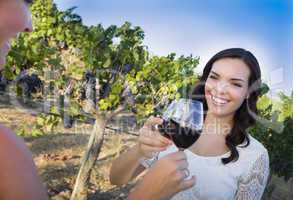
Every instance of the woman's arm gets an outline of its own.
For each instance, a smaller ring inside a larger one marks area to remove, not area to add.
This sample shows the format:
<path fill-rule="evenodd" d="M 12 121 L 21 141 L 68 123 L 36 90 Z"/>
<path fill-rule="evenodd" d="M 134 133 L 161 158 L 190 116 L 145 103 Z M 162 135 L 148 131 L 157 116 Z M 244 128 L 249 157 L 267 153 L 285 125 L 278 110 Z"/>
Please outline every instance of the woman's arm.
<path fill-rule="evenodd" d="M 0 125 L 0 199 L 3 200 L 21 199 L 40 200 L 48 200 L 47 195 L 44 186 L 43 186 L 39 177 L 30 152 L 27 148 L 23 140 L 15 135 L 12 131 Z"/>
<path fill-rule="evenodd" d="M 238 184 L 238 190 L 237 190 L 235 199 L 238 200 L 259 200 L 261 199 L 266 186 L 269 174 L 269 157 L 267 151 L 264 151 L 260 156 L 254 163 L 248 173 L 241 177 Z"/>
<path fill-rule="evenodd" d="M 143 127 L 140 129 L 140 133 L 137 144 L 132 148 L 126 152 L 120 155 L 117 159 L 113 161 L 110 171 L 110 182 L 115 185 L 122 185 L 127 183 L 133 178 L 140 174 L 145 168 L 140 163 L 140 159 L 145 158 L 151 158 L 155 152 L 159 152 L 164 150 L 172 143 L 168 139 L 160 135 L 157 131 L 153 131 L 150 127 L 156 124 L 161 123 L 162 119 L 158 118 L 151 117 L 151 118 L 147 120 Z"/>
<path fill-rule="evenodd" d="M 135 145 L 135 146 L 126 152 L 120 155 L 112 164 L 112 166 L 110 170 L 110 182 L 115 185 L 122 185 L 129 182 L 132 178 L 134 178 L 142 172 L 143 172 L 145 168 L 141 165 L 140 164 L 140 159 L 142 156 L 139 151 L 138 145 Z"/>

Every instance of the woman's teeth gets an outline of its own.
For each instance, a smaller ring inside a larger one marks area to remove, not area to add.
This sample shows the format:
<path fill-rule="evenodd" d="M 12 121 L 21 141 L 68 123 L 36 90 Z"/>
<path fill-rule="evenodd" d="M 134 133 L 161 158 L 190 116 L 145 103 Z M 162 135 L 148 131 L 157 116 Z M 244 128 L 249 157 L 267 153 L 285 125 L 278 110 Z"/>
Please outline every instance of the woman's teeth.
<path fill-rule="evenodd" d="M 220 98 L 213 96 L 211 96 L 211 97 L 213 101 L 216 105 L 224 105 L 228 103 L 229 101 L 225 99 Z"/>

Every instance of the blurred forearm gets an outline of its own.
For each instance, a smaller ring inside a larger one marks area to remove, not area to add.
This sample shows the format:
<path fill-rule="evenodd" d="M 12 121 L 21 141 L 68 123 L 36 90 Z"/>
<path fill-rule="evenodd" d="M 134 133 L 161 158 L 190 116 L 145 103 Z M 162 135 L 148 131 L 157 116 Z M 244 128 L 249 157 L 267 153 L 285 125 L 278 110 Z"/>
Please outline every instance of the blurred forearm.
<path fill-rule="evenodd" d="M 110 182 L 115 185 L 122 185 L 128 183 L 133 177 L 133 175 L 136 175 L 141 172 L 142 172 L 142 168 L 139 172 L 136 170 L 140 167 L 139 159 L 143 156 L 139 153 L 138 146 L 136 145 L 126 152 L 120 155 L 112 164 L 110 171 Z"/>

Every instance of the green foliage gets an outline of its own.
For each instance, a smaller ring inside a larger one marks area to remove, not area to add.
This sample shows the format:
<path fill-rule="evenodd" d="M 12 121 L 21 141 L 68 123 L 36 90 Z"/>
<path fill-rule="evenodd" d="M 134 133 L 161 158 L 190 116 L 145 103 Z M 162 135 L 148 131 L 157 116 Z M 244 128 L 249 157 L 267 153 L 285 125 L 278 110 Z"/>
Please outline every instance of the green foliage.
<path fill-rule="evenodd" d="M 16 131 L 17 135 L 22 136 L 31 136 L 35 137 L 39 136 L 39 134 L 35 134 L 35 132 L 31 131 L 31 127 L 30 127 L 26 124 L 21 124 L 17 127 Z"/>
<path fill-rule="evenodd" d="M 257 103 L 257 108 L 261 110 L 264 110 L 265 109 L 272 104 L 272 101 L 268 96 L 264 95 L 260 97 Z"/>
<path fill-rule="evenodd" d="M 293 176 L 293 136 L 292 132 L 293 128 L 293 113 L 290 109 L 291 104 L 293 96 L 286 96 L 285 94 L 281 94 L 279 102 L 272 102 L 266 97 L 260 100 L 262 103 L 258 102 L 261 117 L 267 120 L 271 121 L 272 125 L 263 124 L 258 121 L 256 125 L 251 131 L 252 135 L 262 142 L 268 150 L 270 157 L 270 162 L 271 172 L 280 176 L 283 176 L 286 181 Z M 275 128 L 271 128 L 274 126 L 280 124 L 284 127 L 283 130 Z M 279 105 L 280 107 L 274 110 L 273 109 L 273 104 Z"/>
<path fill-rule="evenodd" d="M 262 83 L 261 88 L 261 93 L 260 91 L 261 94 L 260 95 L 262 96 L 268 93 L 270 89 L 269 87 L 266 83 Z"/>
<path fill-rule="evenodd" d="M 53 115 L 39 114 L 37 118 L 37 120 L 32 130 L 32 135 L 37 135 L 35 136 L 42 135 L 48 133 L 53 133 L 55 128 L 56 128 L 60 121 L 60 117 Z"/>
<path fill-rule="evenodd" d="M 158 108 L 162 107 L 172 99 L 178 98 L 183 95 L 185 95 L 183 91 L 189 86 L 195 84 L 197 77 L 193 72 L 198 64 L 198 59 L 191 56 L 187 57 L 182 56 L 178 58 L 175 58 L 175 54 L 171 54 L 166 57 L 161 57 L 155 56 L 150 59 L 137 73 L 131 73 L 127 76 L 127 80 L 131 89 L 132 93 L 137 95 L 138 116 L 146 116 L 155 112 Z M 179 94 L 180 89 L 183 93 Z"/>
<path fill-rule="evenodd" d="M 281 100 L 279 104 L 278 103 L 279 110 L 280 110 L 282 114 L 281 115 L 281 119 L 283 120 L 287 118 L 293 118 L 293 92 L 292 90 L 291 96 L 288 96 L 281 92 L 280 94 L 279 92 L 279 96 Z"/>
<path fill-rule="evenodd" d="M 185 89 L 197 79 L 193 72 L 198 63 L 198 59 L 191 56 L 187 57 L 182 56 L 177 59 L 175 54 L 171 54 L 165 57 L 150 57 L 146 46 L 143 45 L 144 36 L 144 32 L 139 26 L 132 26 L 131 22 L 126 22 L 120 27 L 113 25 L 105 28 L 100 24 L 90 27 L 83 25 L 80 16 L 74 13 L 75 7 L 69 9 L 64 11 L 59 11 L 52 0 L 36 0 L 31 8 L 34 24 L 34 32 L 21 34 L 17 41 L 13 42 L 6 69 L 5 74 L 12 79 L 19 73 L 21 68 L 25 66 L 37 72 L 45 82 L 45 91 L 44 98 L 48 98 L 54 95 L 63 95 L 69 82 L 74 79 L 75 81 L 71 94 L 71 106 L 68 111 L 72 114 L 77 115 L 81 112 L 81 107 L 75 104 L 80 104 L 77 93 L 81 84 L 80 82 L 85 71 L 90 70 L 95 73 L 100 90 L 100 94 L 97 98 L 97 104 L 100 111 L 112 110 L 121 105 L 123 99 L 121 95 L 126 88 L 125 87 L 129 85 L 137 106 L 131 105 L 128 108 L 136 107 L 138 111 L 138 116 L 143 117 L 153 113 L 158 106 L 163 106 L 168 100 L 180 97 Z"/>

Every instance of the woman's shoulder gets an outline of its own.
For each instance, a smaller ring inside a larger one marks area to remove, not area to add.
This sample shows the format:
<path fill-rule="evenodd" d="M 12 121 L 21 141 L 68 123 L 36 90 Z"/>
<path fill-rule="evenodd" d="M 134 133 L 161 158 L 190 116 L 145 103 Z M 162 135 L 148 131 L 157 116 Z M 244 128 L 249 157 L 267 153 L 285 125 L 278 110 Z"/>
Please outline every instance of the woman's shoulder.
<path fill-rule="evenodd" d="M 243 148 L 239 148 L 239 158 L 240 162 L 239 163 L 239 167 L 241 175 L 240 177 L 244 177 L 248 178 L 252 176 L 252 174 L 256 174 L 260 173 L 261 175 L 266 174 L 266 176 L 269 172 L 269 155 L 267 150 L 263 144 L 251 135 L 249 134 L 250 143 L 247 147 Z"/>
<path fill-rule="evenodd" d="M 250 142 L 249 146 L 247 147 L 255 151 L 257 151 L 261 153 L 263 153 L 267 152 L 267 150 L 265 146 L 258 140 L 250 134 L 248 134 Z"/>
<path fill-rule="evenodd" d="M 10 159 L 12 155 L 15 158 L 22 157 L 26 157 L 30 158 L 31 156 L 31 154 L 25 144 L 24 140 L 16 135 L 13 131 L 6 127 L 0 124 L 0 158 L 2 162 L 4 158 L 5 159 Z"/>
<path fill-rule="evenodd" d="M 4 146 L 4 144 L 10 144 L 8 145 L 14 144 L 18 146 L 22 143 L 24 142 L 13 132 L 13 131 L 1 124 L 0 125 L 0 144 L 3 144 L 1 145 L 0 146 Z"/>
<path fill-rule="evenodd" d="M 246 146 L 238 146 L 238 148 L 237 148 L 239 152 L 240 157 L 244 160 L 246 160 L 250 162 L 252 161 L 252 162 L 258 159 L 263 156 L 268 157 L 268 151 L 264 145 L 258 140 L 250 134 L 248 134 L 249 138 L 249 145 L 245 147 Z"/>
<path fill-rule="evenodd" d="M 1 144 L 0 146 L 7 146 L 4 144 L 10 144 L 17 141 L 16 135 L 14 135 L 12 131 L 6 127 L 4 125 L 0 124 L 0 144 Z"/>

